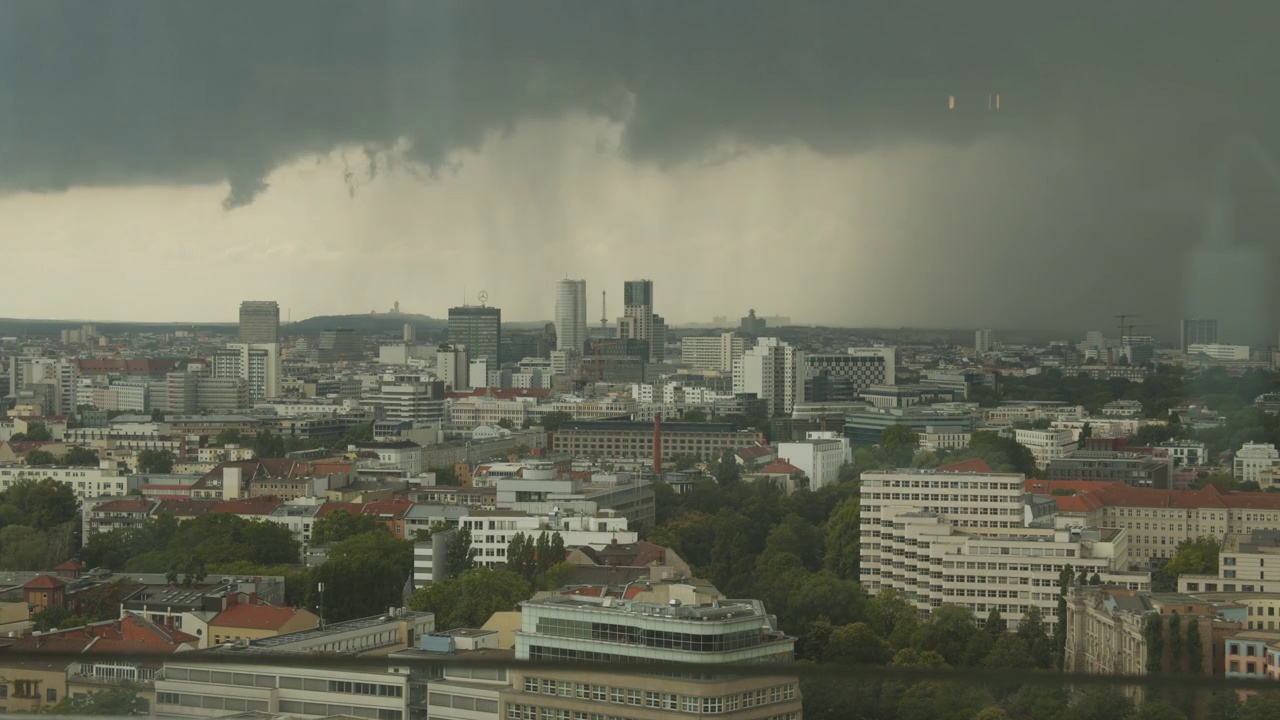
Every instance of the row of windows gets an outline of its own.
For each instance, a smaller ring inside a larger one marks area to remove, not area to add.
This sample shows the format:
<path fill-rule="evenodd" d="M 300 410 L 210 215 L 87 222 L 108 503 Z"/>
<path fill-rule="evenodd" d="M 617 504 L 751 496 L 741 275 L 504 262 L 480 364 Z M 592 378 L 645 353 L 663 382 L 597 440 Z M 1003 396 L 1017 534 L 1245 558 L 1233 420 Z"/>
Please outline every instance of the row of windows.
<path fill-rule="evenodd" d="M 562 681 L 525 677 L 524 689 L 527 693 L 547 695 L 638 706 L 661 710 L 678 710 L 689 713 L 717 714 L 795 699 L 797 691 L 794 683 L 724 696 L 710 697 L 682 695 Z"/>
<path fill-rule="evenodd" d="M 269 703 L 265 701 L 226 697 L 173 693 L 167 692 L 157 692 L 157 705 L 173 705 L 185 707 L 227 710 L 243 712 L 250 711 L 269 712 Z"/>
<path fill-rule="evenodd" d="M 247 687 L 274 688 L 278 687 L 286 689 L 298 689 L 316 692 L 340 693 L 386 697 L 403 697 L 403 690 L 401 686 L 383 684 L 271 675 L 188 668 L 165 668 L 165 678 L 171 680 L 181 680 L 190 682 Z"/>
<path fill-rule="evenodd" d="M 499 709 L 497 701 L 488 699 L 457 695 L 444 694 L 432 691 L 429 695 L 428 705 L 440 707 L 447 707 L 496 715 Z"/>

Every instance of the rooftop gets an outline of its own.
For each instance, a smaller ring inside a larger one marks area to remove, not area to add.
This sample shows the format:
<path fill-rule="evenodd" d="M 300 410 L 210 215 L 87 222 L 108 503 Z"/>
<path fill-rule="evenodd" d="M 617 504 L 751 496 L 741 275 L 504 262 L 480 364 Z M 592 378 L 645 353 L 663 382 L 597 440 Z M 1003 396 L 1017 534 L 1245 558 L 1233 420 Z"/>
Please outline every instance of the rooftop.
<path fill-rule="evenodd" d="M 294 607 L 269 605 L 264 603 L 239 603 L 228 608 L 209 621 L 210 626 L 279 630 L 298 615 L 299 609 Z"/>

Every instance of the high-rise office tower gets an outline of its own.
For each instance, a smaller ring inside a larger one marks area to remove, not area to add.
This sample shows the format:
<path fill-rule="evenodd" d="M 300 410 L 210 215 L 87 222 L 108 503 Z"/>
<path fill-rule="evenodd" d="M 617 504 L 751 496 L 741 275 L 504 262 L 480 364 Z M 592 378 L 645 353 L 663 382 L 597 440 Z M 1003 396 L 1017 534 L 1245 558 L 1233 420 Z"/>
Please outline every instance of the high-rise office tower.
<path fill-rule="evenodd" d="M 770 416 L 781 414 L 790 415 L 796 402 L 805 402 L 805 365 L 804 354 L 778 338 L 768 337 L 760 339 L 739 358 L 735 361 L 733 383 L 734 393 L 752 393 L 766 402 Z"/>
<path fill-rule="evenodd" d="M 624 316 L 618 320 L 618 338 L 642 340 L 649 343 L 649 357 L 652 362 L 661 362 L 665 361 L 666 328 L 664 319 L 653 312 L 653 283 L 649 280 L 625 281 L 624 288 Z"/>
<path fill-rule="evenodd" d="M 448 341 L 452 346 L 464 345 L 471 360 L 485 360 L 490 370 L 500 368 L 501 326 L 501 312 L 499 308 L 479 306 L 461 306 L 448 309 Z M 474 384 L 478 380 L 472 376 L 471 380 Z"/>
<path fill-rule="evenodd" d="M 1197 344 L 1216 344 L 1218 340 L 1218 322 L 1214 319 L 1183 319 L 1181 325 L 1181 351 L 1186 353 L 1190 345 Z"/>
<path fill-rule="evenodd" d="M 995 335 L 993 329 L 980 329 L 975 332 L 975 349 L 977 354 L 985 354 L 995 350 Z"/>
<path fill-rule="evenodd" d="M 576 353 L 582 353 L 586 337 L 587 324 L 586 291 L 586 280 L 565 279 L 557 282 L 556 302 L 554 320 L 557 344 L 555 349 L 572 351 Z"/>
<path fill-rule="evenodd" d="M 239 338 L 242 343 L 275 343 L 279 341 L 279 304 L 275 301 L 243 301 L 240 306 L 239 317 Z"/>

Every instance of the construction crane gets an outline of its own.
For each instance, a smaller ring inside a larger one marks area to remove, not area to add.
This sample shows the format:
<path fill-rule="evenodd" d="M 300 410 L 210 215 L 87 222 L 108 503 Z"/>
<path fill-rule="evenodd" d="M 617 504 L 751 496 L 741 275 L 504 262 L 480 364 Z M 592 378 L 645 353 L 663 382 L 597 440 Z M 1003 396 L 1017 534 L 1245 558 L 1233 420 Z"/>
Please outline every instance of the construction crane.
<path fill-rule="evenodd" d="M 1125 320 L 1128 318 L 1137 318 L 1143 316 L 1139 314 L 1119 314 L 1114 316 L 1119 319 L 1120 339 L 1122 343 L 1127 334 L 1126 329 L 1127 327 L 1131 329 L 1134 326 L 1126 326 Z"/>

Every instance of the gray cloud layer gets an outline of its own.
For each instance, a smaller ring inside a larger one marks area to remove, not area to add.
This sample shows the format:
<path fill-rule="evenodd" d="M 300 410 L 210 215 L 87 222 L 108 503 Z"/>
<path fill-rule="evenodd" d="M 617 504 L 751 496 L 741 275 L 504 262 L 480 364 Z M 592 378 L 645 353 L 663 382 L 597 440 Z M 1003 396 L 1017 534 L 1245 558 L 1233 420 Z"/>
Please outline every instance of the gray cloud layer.
<path fill-rule="evenodd" d="M 1045 272 L 1087 272 L 1094 292 L 1130 293 L 1128 276 L 1141 273 L 1146 295 L 1178 283 L 1176 257 L 1199 237 L 1199 211 L 1218 146 L 1244 131 L 1279 149 L 1274 28 L 1280 26 L 1280 6 L 1270 0 L 1044 3 L 1015 0 L 960 2 L 581 2 L 236 1 L 201 2 L 123 1 L 4 3 L 0 18 L 0 191 L 54 191 L 93 185 L 228 183 L 227 208 L 246 205 L 265 190 L 268 173 L 285 163 L 348 144 L 368 147 L 368 163 L 349 172 L 364 179 L 389 168 L 430 175 L 459 150 L 526 120 L 584 112 L 623 122 L 622 150 L 635 162 L 661 166 L 718 161 L 749 149 L 797 143 L 825 155 L 933 145 L 966 146 L 983 139 L 1030 144 L 1027 170 L 1050 178 L 1045 192 L 991 226 L 969 218 L 948 241 L 973 249 L 953 270 L 979 282 L 1011 282 L 1034 293 L 1043 283 L 1021 279 Z M 1257 244 L 1274 237 L 1279 218 L 1271 191 L 1247 171 L 1241 183 L 1240 235 Z M 1019 195 L 1016 172 L 973 177 L 994 198 Z M 921 206 L 921 235 L 935 239 L 954 223 L 954 208 L 933 217 Z M 1097 257 L 1117 251 L 1148 256 L 1131 264 Z M 1000 93 L 1001 112 L 985 112 L 988 93 Z M 946 111 L 947 96 L 957 95 L 959 109 Z M 1035 244 L 1034 262 L 1018 261 Z M 404 139 L 410 150 L 391 152 Z"/>

